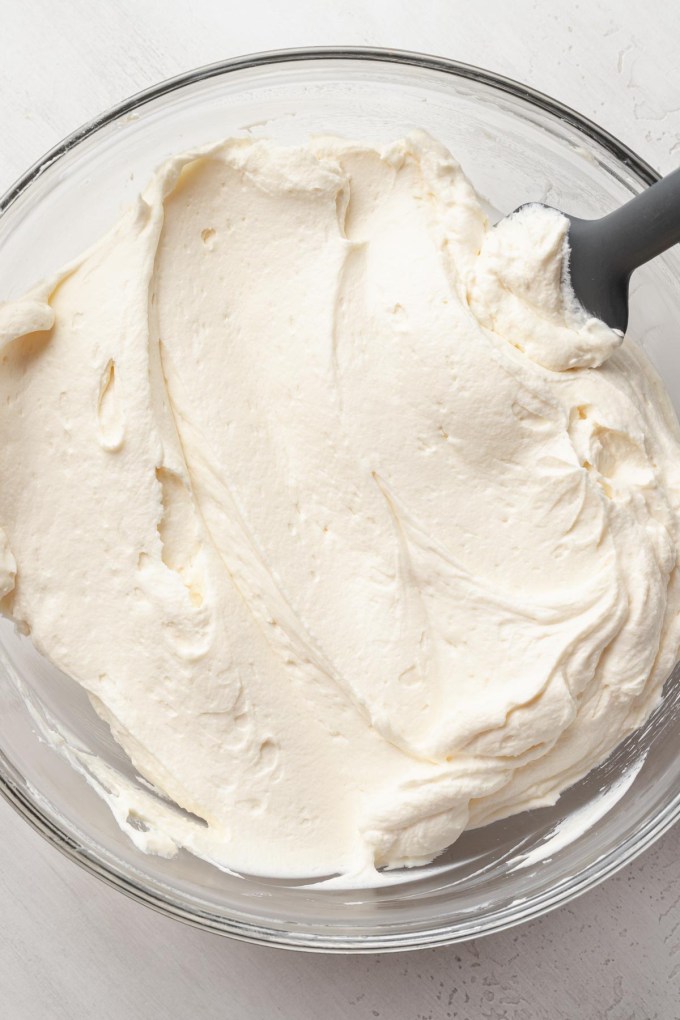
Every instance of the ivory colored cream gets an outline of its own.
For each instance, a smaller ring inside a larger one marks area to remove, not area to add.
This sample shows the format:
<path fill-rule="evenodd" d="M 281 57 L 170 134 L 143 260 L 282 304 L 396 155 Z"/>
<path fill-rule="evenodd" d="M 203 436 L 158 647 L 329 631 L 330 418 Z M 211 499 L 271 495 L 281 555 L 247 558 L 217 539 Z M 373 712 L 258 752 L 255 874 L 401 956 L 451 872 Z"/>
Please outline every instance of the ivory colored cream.
<path fill-rule="evenodd" d="M 114 792 L 121 820 L 131 804 L 148 828 L 135 839 L 144 848 L 169 855 L 182 846 L 225 867 L 268 875 L 308 877 L 339 873 L 364 882 L 376 867 L 427 863 L 467 828 L 553 801 L 651 713 L 678 653 L 679 627 L 680 435 L 669 401 L 640 350 L 576 308 L 565 284 L 566 219 L 536 207 L 491 228 L 458 164 L 437 142 L 419 133 L 381 150 L 329 138 L 286 149 L 265 141 L 233 140 L 170 160 L 109 235 L 56 277 L 0 311 L 0 604 L 50 660 L 81 683 L 140 773 L 167 797 L 208 824 L 182 817 L 161 800 Z"/>

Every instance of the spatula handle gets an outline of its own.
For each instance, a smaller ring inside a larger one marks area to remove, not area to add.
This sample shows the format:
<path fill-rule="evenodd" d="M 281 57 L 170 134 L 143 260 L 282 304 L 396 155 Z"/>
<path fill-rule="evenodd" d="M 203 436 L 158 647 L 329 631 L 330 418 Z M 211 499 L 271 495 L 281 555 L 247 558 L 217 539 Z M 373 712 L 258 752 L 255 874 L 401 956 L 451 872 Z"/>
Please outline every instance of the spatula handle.
<path fill-rule="evenodd" d="M 601 219 L 598 224 L 603 249 L 615 270 L 624 276 L 680 241 L 680 168 L 668 175 L 616 210 Z"/>

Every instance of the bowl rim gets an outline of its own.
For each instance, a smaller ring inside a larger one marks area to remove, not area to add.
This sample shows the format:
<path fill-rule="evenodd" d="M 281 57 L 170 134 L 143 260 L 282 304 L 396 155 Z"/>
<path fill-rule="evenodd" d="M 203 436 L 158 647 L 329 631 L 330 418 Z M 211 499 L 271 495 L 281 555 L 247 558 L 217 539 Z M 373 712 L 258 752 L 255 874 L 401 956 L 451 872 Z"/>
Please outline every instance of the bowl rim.
<path fill-rule="evenodd" d="M 0 199 L 0 214 L 4 213 L 28 186 L 53 163 L 77 145 L 102 128 L 147 103 L 194 83 L 236 71 L 271 65 L 326 59 L 375 62 L 410 66 L 442 72 L 463 79 L 473 80 L 524 100 L 578 129 L 583 134 L 599 144 L 649 185 L 655 183 L 661 176 L 652 166 L 618 138 L 569 106 L 540 91 L 511 78 L 468 63 L 415 51 L 376 47 L 350 46 L 320 46 L 260 51 L 215 62 L 175 75 L 130 96 L 77 128 L 45 153 L 8 188 Z"/>
<path fill-rule="evenodd" d="M 149 890 L 101 858 L 95 858 L 86 848 L 56 824 L 25 791 L 10 762 L 0 748 L 0 795 L 45 839 L 81 867 L 134 900 L 195 927 L 264 946 L 320 952 L 353 953 L 391 952 L 447 945 L 507 929 L 544 914 L 584 893 L 627 865 L 665 833 L 680 817 L 680 794 L 624 842 L 560 885 L 520 904 L 501 906 L 485 919 L 440 924 L 431 929 L 402 932 L 383 932 L 378 935 L 329 933 L 321 935 L 297 929 L 283 930 L 197 910 L 193 910 Z M 520 99 L 577 129 L 629 169 L 642 184 L 651 185 L 661 177 L 655 169 L 619 139 L 570 107 L 512 78 L 457 60 L 408 50 L 357 46 L 324 46 L 263 51 L 230 58 L 186 71 L 136 93 L 76 129 L 36 161 L 0 198 L 0 216 L 52 165 L 72 149 L 103 128 L 148 103 L 189 85 L 237 71 L 280 64 L 322 60 L 377 63 L 431 70 L 487 86 Z"/>

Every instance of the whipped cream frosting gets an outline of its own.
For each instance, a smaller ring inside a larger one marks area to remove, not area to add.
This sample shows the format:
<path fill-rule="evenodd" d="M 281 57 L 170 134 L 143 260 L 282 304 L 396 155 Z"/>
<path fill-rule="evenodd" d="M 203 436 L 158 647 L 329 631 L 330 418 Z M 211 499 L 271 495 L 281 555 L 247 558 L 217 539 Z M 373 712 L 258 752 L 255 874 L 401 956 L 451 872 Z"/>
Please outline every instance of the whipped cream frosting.
<path fill-rule="evenodd" d="M 668 397 L 639 349 L 578 308 L 565 285 L 566 219 L 556 212 L 532 206 L 492 227 L 456 160 L 428 135 L 416 134 L 382 149 L 326 137 L 290 149 L 263 140 L 233 140 L 170 160 L 109 234 L 63 272 L 0 310 L 0 604 L 51 661 L 81 684 L 142 777 L 163 796 L 130 786 L 112 796 L 121 825 L 134 813 L 137 844 L 166 855 L 182 846 L 224 867 L 251 873 L 301 877 L 373 874 L 375 868 L 427 863 L 468 828 L 548 803 L 607 755 L 656 705 L 679 646 L 680 434 Z"/>

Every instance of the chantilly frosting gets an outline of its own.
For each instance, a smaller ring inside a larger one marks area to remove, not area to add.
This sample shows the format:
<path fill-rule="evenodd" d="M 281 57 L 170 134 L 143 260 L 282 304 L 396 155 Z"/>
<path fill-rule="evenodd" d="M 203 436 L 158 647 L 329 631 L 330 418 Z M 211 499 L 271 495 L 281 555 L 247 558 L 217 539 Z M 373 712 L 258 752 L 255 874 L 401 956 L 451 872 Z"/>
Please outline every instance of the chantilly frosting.
<path fill-rule="evenodd" d="M 267 141 L 233 140 L 170 160 L 110 233 L 58 276 L 0 309 L 0 604 L 50 660 L 81 683 L 137 769 L 167 800 L 127 793 L 144 825 L 147 849 L 169 854 L 180 846 L 230 869 L 282 876 L 364 875 L 377 867 L 428 863 L 466 828 L 552 802 L 651 714 L 679 645 L 680 434 L 669 400 L 640 350 L 576 307 L 565 285 L 566 219 L 557 212 L 531 207 L 492 227 L 455 159 L 432 138 L 418 134 L 381 149 L 325 137 L 290 149 Z M 172 813 L 169 800 L 198 818 Z"/>

